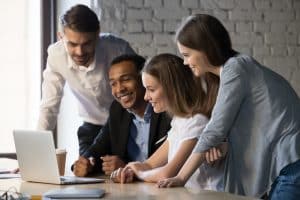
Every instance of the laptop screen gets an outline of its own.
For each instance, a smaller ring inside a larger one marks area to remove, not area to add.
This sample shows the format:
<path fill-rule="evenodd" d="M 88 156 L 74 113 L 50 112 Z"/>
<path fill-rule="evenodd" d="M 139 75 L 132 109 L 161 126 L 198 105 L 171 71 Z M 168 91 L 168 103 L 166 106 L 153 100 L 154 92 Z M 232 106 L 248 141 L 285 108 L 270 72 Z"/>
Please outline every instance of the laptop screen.
<path fill-rule="evenodd" d="M 13 130 L 14 138 L 17 156 L 22 179 L 26 181 L 40 182 L 60 184 L 60 180 L 57 162 L 56 158 L 55 149 L 52 132 L 48 131 L 41 131 L 19 130 Z"/>

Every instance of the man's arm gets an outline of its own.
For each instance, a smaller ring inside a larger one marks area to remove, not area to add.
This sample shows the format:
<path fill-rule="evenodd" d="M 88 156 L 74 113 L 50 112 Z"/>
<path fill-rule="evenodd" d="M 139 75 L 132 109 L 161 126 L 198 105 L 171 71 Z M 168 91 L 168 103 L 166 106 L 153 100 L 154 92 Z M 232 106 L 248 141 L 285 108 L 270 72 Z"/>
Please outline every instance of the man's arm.
<path fill-rule="evenodd" d="M 81 156 L 87 159 L 88 159 L 92 157 L 94 158 L 94 164 L 92 170 L 89 171 L 92 172 L 102 172 L 102 161 L 100 158 L 100 157 L 111 153 L 111 146 L 110 135 L 109 137 L 110 131 L 109 122 L 110 118 L 109 117 L 107 121 L 100 131 L 94 140 L 93 144 L 88 148 L 88 150 Z"/>
<path fill-rule="evenodd" d="M 106 155 L 99 158 L 102 160 L 102 171 L 103 171 L 105 175 L 111 175 L 111 173 L 115 170 L 119 168 L 123 168 L 126 164 L 119 156 L 115 155 Z"/>
<path fill-rule="evenodd" d="M 74 162 L 73 167 L 72 165 L 73 169 L 72 170 L 75 176 L 84 177 L 88 175 L 92 170 L 94 165 L 94 163 L 92 159 L 88 159 L 84 157 L 80 156 L 78 160 Z"/>
<path fill-rule="evenodd" d="M 73 172 L 76 176 L 82 176 L 80 177 L 86 176 L 91 173 L 98 172 L 102 172 L 102 166 L 101 168 L 102 163 L 100 159 L 101 154 L 106 154 L 107 151 L 110 145 L 109 136 L 109 126 L 107 121 L 106 123 L 102 128 L 95 139 L 94 140 L 93 144 L 86 150 L 82 156 L 79 156 L 78 160 L 75 161 L 71 168 Z"/>
<path fill-rule="evenodd" d="M 111 149 L 113 148 L 111 138 L 112 131 L 113 131 L 111 127 L 113 121 L 113 125 L 116 126 L 120 126 L 120 122 L 113 116 L 117 116 L 121 114 L 114 109 L 119 108 L 113 105 L 116 105 L 113 103 L 110 109 L 110 113 L 109 117 L 107 121 L 95 139 L 92 145 L 83 155 L 86 159 L 87 158 L 93 157 L 95 162 L 93 166 L 93 169 L 89 172 L 102 172 L 107 175 L 110 175 L 112 171 L 120 167 L 124 167 L 126 163 L 120 156 L 121 155 L 112 155 L 113 150 Z"/>
<path fill-rule="evenodd" d="M 53 130 L 55 127 L 57 121 L 57 117 L 59 110 L 60 105 L 63 94 L 63 89 L 65 84 L 65 80 L 64 79 L 59 73 L 52 70 L 51 64 L 47 60 L 47 66 L 44 72 L 43 73 L 43 78 L 44 80 L 42 86 L 42 98 L 40 106 L 40 110 L 37 128 L 41 130 Z"/>

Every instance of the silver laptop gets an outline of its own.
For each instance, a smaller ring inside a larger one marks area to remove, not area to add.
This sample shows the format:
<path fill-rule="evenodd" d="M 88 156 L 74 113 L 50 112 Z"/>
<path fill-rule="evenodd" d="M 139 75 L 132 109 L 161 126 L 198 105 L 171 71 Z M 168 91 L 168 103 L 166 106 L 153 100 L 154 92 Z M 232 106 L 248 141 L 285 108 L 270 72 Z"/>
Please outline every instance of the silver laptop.
<path fill-rule="evenodd" d="M 104 179 L 92 178 L 85 178 L 81 177 L 69 176 L 59 177 L 59 171 L 57 162 L 52 132 L 48 131 L 44 131 L 14 130 L 13 132 L 15 145 L 17 156 L 21 177 L 25 181 L 38 182 L 42 183 L 61 184 L 78 184 L 95 183 L 99 183 L 104 182 Z"/>

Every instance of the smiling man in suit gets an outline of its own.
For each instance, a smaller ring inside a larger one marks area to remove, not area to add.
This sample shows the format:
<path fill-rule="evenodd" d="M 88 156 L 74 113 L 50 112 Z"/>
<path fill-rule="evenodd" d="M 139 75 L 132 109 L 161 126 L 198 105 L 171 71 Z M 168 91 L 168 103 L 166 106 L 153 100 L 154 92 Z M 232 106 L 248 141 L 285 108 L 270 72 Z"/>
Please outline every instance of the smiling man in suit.
<path fill-rule="evenodd" d="M 101 171 L 108 175 L 116 169 L 120 167 L 124 167 L 127 162 L 134 161 L 142 161 L 147 159 L 163 142 L 170 127 L 170 119 L 166 113 L 157 114 L 153 112 L 152 106 L 144 100 L 145 89 L 142 85 L 140 71 L 142 70 L 145 60 L 143 57 L 136 55 L 125 55 L 115 58 L 112 62 L 109 71 L 109 80 L 112 92 L 115 99 L 110 108 L 109 118 L 94 141 L 93 145 L 74 163 L 73 173 L 77 176 L 86 176 L 91 173 L 97 171 Z"/>

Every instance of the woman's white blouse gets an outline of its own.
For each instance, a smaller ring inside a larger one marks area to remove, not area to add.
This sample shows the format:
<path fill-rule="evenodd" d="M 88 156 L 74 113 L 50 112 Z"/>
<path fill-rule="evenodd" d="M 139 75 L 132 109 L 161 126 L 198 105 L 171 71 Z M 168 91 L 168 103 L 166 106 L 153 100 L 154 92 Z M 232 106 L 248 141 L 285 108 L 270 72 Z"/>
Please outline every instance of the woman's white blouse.
<path fill-rule="evenodd" d="M 208 121 L 207 117 L 201 114 L 197 114 L 192 117 L 188 118 L 173 117 L 171 124 L 171 128 L 168 134 L 169 149 L 168 156 L 169 161 L 173 159 L 179 149 L 181 144 L 185 141 L 191 139 L 198 138 L 200 136 Z M 197 189 L 207 189 L 212 190 L 223 191 L 223 170 L 222 166 L 216 167 L 211 167 L 204 163 L 199 167 L 188 181 L 185 186 Z"/>

